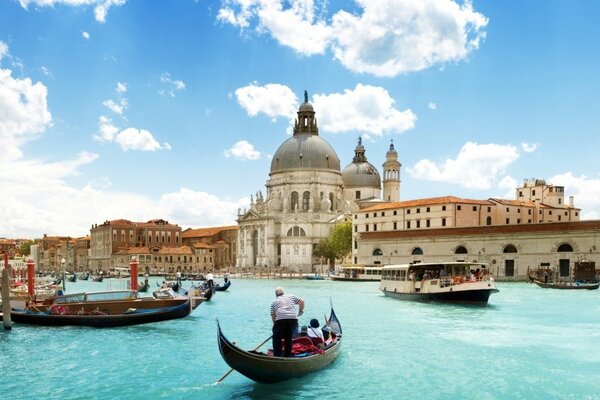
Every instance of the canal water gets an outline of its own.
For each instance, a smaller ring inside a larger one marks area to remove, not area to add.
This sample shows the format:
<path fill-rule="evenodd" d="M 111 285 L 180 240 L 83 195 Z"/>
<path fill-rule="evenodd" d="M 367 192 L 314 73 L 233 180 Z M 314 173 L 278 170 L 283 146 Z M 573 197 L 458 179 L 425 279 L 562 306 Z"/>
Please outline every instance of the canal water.
<path fill-rule="evenodd" d="M 0 332 L 0 399 L 362 399 L 600 399 L 600 291 L 567 291 L 543 289 L 527 283 L 498 283 L 500 292 L 492 295 L 488 306 L 483 307 L 405 302 L 384 297 L 378 290 L 378 283 L 356 283 L 328 281 L 275 280 L 233 280 L 228 292 L 217 292 L 211 302 L 204 303 L 185 319 L 122 328 L 100 329 L 73 327 L 37 327 L 14 324 L 12 331 Z M 269 306 L 277 286 L 305 299 L 306 308 L 300 322 L 305 325 L 313 316 L 322 321 L 331 301 L 344 330 L 344 341 L 340 357 L 328 368 L 306 377 L 274 385 L 257 384 L 234 371 L 219 385 L 213 384 L 229 369 L 217 350 L 216 321 L 217 317 L 227 337 L 245 349 L 253 348 L 271 334 Z M 86 282 L 68 283 L 67 292 L 124 288 L 125 280 L 109 279 L 102 283 Z"/>

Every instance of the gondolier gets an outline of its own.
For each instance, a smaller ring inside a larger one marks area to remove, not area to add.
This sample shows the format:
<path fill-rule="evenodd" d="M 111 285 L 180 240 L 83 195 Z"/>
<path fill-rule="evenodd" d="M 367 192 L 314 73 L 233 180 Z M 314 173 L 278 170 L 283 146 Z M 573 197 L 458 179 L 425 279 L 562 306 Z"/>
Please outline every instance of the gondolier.
<path fill-rule="evenodd" d="M 275 291 L 276 296 L 275 300 L 271 303 L 270 311 L 273 324 L 273 352 L 274 356 L 279 356 L 290 357 L 292 348 L 292 337 L 298 326 L 298 317 L 303 314 L 305 304 L 303 299 L 293 295 L 285 295 L 282 287 L 277 287 Z M 284 341 L 284 347 L 283 352 L 281 344 L 282 338 Z M 299 311 L 296 313 L 295 305 L 299 305 Z"/>

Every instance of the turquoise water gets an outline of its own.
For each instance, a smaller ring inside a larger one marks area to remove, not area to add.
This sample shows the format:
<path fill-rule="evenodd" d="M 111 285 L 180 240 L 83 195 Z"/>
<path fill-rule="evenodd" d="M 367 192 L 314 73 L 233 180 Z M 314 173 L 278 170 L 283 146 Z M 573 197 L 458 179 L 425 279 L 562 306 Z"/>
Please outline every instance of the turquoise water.
<path fill-rule="evenodd" d="M 14 324 L 12 331 L 0 332 L 0 399 L 318 399 L 596 399 L 600 398 L 600 291 L 565 291 L 542 289 L 528 283 L 498 283 L 500 293 L 493 294 L 487 307 L 482 307 L 404 302 L 384 297 L 377 289 L 378 283 L 284 280 L 234 280 L 228 292 L 218 292 L 211 302 L 204 303 L 186 319 L 114 329 L 36 327 Z M 274 385 L 259 385 L 234 372 L 219 385 L 213 383 L 228 370 L 218 351 L 215 319 L 219 318 L 225 334 L 243 348 L 252 348 L 271 335 L 269 307 L 276 285 L 306 300 L 306 311 L 300 322 L 306 324 L 313 316 L 323 320 L 331 298 L 344 330 L 344 341 L 341 355 L 329 368 L 303 378 Z M 122 288 L 124 281 L 108 280 L 101 284 L 90 282 L 68 283 L 67 292 L 99 287 Z"/>

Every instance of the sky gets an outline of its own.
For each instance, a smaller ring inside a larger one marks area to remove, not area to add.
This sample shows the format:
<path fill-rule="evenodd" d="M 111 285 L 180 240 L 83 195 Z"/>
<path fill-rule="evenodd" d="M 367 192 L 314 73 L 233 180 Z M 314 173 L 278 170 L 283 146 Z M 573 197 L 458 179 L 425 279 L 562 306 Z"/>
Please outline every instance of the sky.
<path fill-rule="evenodd" d="M 45 234 L 78 237 L 88 235 L 93 224 L 121 218 L 139 222 L 162 218 L 185 229 L 235 224 L 238 209 L 250 208 L 250 196 L 265 189 L 272 156 L 289 135 L 305 90 L 315 109 L 321 136 L 334 147 L 343 167 L 351 162 L 358 137 L 362 137 L 368 161 L 380 169 L 392 139 L 402 164 L 400 198 L 406 200 L 451 195 L 470 199 L 515 198 L 515 189 L 532 177 L 565 187 L 565 200 L 572 195 L 583 219 L 600 219 L 600 73 L 599 23 L 600 2 L 593 0 L 505 0 L 501 1 L 403 0 L 354 1 L 202 0 L 4 0 L 0 2 L 0 238 L 39 238 Z"/>

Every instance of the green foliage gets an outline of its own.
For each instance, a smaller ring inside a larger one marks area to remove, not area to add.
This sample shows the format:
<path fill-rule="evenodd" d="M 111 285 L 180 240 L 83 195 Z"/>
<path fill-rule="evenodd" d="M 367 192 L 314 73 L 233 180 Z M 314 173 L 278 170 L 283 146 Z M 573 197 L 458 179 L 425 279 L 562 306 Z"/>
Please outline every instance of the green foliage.
<path fill-rule="evenodd" d="M 22 243 L 20 247 L 20 252 L 22 256 L 29 256 L 31 252 L 31 245 L 36 243 L 32 240 L 28 240 L 30 241 L 24 242 Z"/>
<path fill-rule="evenodd" d="M 318 257 L 322 257 L 329 260 L 329 264 L 333 264 L 337 258 L 343 261 L 351 252 L 352 246 L 352 225 L 351 221 L 346 221 L 348 222 L 339 223 L 334 226 L 328 238 L 319 242 L 316 247 L 313 254 Z"/>

